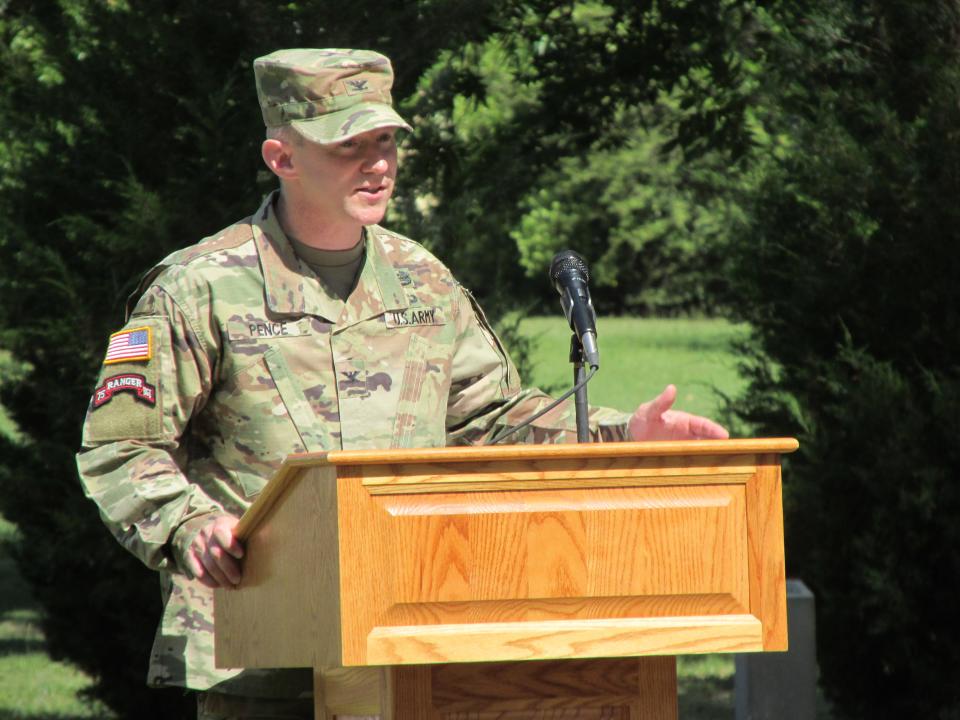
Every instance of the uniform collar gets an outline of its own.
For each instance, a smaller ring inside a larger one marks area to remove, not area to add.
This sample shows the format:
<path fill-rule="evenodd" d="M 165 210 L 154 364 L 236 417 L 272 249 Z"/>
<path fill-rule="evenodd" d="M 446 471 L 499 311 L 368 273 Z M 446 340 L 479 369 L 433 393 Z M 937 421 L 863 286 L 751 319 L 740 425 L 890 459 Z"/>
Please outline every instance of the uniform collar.
<path fill-rule="evenodd" d="M 409 302 L 388 255 L 384 231 L 377 226 L 364 227 L 365 257 L 357 285 L 345 303 L 330 296 L 309 266 L 301 261 L 277 220 L 274 205 L 278 190 L 266 197 L 253 219 L 254 235 L 264 279 L 267 306 L 273 313 L 295 315 L 315 315 L 341 326 L 347 326 L 382 314 L 388 310 L 408 309 Z"/>

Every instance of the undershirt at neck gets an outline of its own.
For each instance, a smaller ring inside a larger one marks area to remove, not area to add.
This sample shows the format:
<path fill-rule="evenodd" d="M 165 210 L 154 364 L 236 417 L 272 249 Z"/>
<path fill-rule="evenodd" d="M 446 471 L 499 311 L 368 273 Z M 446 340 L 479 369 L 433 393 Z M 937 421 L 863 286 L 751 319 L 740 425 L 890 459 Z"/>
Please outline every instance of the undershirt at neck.
<path fill-rule="evenodd" d="M 311 268 L 338 299 L 345 301 L 354 288 L 364 256 L 365 244 L 363 238 L 352 247 L 344 250 L 329 250 L 312 247 L 303 243 L 295 238 L 287 236 L 297 255 Z"/>

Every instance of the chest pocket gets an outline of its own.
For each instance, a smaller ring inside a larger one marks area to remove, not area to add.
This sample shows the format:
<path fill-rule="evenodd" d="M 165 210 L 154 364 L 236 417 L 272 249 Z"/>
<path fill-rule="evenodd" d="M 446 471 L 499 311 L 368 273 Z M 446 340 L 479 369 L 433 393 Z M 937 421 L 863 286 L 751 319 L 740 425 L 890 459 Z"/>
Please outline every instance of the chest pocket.
<path fill-rule="evenodd" d="M 329 334 L 303 332 L 278 339 L 251 339 L 242 337 L 231 342 L 216 389 L 194 426 L 194 437 L 235 480 L 246 498 L 256 494 L 286 456 L 292 453 L 336 449 L 339 445 L 335 394 L 332 389 L 333 370 L 329 360 Z"/>
<path fill-rule="evenodd" d="M 302 444 L 308 452 L 316 452 L 326 450 L 322 438 L 322 433 L 318 432 L 318 422 L 299 380 L 291 370 L 280 347 L 273 346 L 264 354 L 263 359 L 272 377 L 278 393 L 300 438 Z"/>

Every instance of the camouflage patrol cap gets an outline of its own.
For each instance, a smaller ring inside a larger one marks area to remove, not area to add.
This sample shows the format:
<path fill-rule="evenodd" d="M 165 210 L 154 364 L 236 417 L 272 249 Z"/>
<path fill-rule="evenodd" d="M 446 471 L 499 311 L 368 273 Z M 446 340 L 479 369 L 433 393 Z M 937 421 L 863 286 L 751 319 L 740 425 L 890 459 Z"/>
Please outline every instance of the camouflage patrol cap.
<path fill-rule="evenodd" d="M 256 59 L 253 63 L 259 100 L 265 124 L 268 128 L 291 125 L 310 141 L 323 144 L 337 142 L 370 130 L 387 127 L 411 128 L 391 106 L 392 67 L 388 58 L 374 51 L 345 49 L 284 49 Z"/>

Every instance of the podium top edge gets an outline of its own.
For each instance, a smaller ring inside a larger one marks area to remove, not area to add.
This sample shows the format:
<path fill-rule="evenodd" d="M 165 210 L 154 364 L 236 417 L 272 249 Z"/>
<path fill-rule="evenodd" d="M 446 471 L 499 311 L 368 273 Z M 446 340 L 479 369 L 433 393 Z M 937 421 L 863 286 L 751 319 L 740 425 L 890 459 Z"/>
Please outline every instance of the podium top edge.
<path fill-rule="evenodd" d="M 346 450 L 290 455 L 284 463 L 289 466 L 327 464 L 340 466 L 421 462 L 477 462 L 497 460 L 543 460 L 576 458 L 676 456 L 681 455 L 784 454 L 796 451 L 800 445 L 795 438 L 751 438 L 746 439 L 638 442 L 540 445 L 457 446 L 453 447 L 399 449 Z"/>

